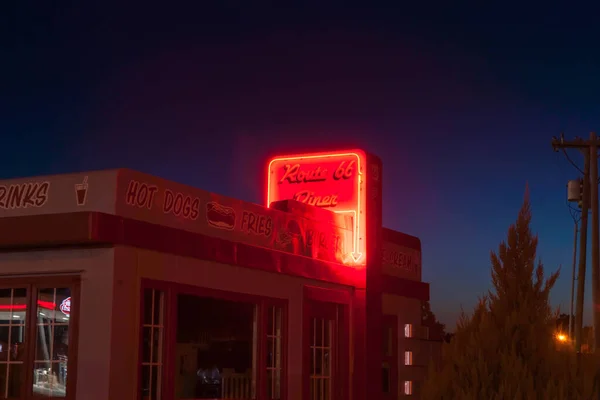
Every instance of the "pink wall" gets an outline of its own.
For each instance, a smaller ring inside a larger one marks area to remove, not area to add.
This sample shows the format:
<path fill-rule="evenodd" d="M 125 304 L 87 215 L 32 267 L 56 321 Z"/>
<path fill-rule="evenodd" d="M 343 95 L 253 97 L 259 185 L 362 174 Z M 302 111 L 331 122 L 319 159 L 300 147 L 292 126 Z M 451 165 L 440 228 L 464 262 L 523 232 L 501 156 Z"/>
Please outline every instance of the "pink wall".
<path fill-rule="evenodd" d="M 0 253 L 0 275 L 50 275 L 58 273 L 80 273 L 82 277 L 80 307 L 81 305 L 78 352 L 77 381 L 77 399 L 92 400 L 109 400 L 109 378 L 111 345 L 110 334 L 111 321 L 113 266 L 114 254 L 113 249 L 79 249 L 77 250 L 58 250 Z"/>

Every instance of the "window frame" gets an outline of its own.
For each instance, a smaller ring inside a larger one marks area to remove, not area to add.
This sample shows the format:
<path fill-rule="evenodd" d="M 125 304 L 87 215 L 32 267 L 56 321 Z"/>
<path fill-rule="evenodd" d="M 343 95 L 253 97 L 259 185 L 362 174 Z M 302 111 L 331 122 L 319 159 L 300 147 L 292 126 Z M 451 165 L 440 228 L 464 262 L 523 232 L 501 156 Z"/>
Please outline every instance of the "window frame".
<path fill-rule="evenodd" d="M 23 366 L 24 366 L 21 378 L 22 386 L 20 392 L 20 397 L 11 399 L 26 399 L 30 400 L 43 399 L 55 399 L 74 400 L 76 396 L 78 357 L 78 350 L 81 283 L 81 278 L 79 274 L 67 274 L 63 275 L 42 275 L 34 277 L 5 277 L 0 284 L 0 289 L 26 289 L 26 311 L 24 339 L 26 344 Z M 68 376 L 65 397 L 51 397 L 38 395 L 33 392 L 33 375 L 35 356 L 35 349 L 37 337 L 37 310 L 38 290 L 43 289 L 55 289 L 58 288 L 70 288 L 71 310 L 69 317 L 69 338 L 67 368 Z"/>
<path fill-rule="evenodd" d="M 167 399 L 174 398 L 175 394 L 175 362 L 177 333 L 177 302 L 179 294 L 201 297 L 208 297 L 228 301 L 236 301 L 250 303 L 256 306 L 258 319 L 257 328 L 257 361 L 255 400 L 267 399 L 267 351 L 268 307 L 280 307 L 282 311 L 281 350 L 281 369 L 280 396 L 278 400 L 287 400 L 288 346 L 288 300 L 263 296 L 188 285 L 178 283 L 148 279 L 142 279 L 139 294 L 139 301 L 140 313 L 138 322 L 139 336 L 139 350 L 137 363 L 138 371 L 138 400 L 143 400 L 141 390 L 142 380 L 143 336 L 144 312 L 143 299 L 144 289 L 151 289 L 164 291 L 164 320 L 165 328 L 163 336 L 163 365 L 161 377 L 162 383 L 161 399 Z"/>

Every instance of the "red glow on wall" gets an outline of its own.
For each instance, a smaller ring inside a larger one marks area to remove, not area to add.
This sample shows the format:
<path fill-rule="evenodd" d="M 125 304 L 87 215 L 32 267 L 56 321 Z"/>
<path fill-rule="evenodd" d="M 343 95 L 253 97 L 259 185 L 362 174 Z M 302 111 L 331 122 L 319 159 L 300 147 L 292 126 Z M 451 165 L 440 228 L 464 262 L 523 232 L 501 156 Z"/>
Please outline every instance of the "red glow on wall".
<path fill-rule="evenodd" d="M 275 157 L 268 164 L 268 171 L 266 204 L 267 208 L 275 201 L 292 199 L 303 203 L 322 208 L 338 213 L 351 216 L 353 221 L 353 235 L 352 242 L 347 247 L 350 251 L 344 258 L 344 262 L 350 264 L 364 264 L 366 256 L 365 231 L 366 218 L 365 209 L 366 198 L 364 187 L 366 175 L 365 170 L 366 157 L 364 152 L 360 150 L 350 150 L 322 153 L 301 154 Z"/>

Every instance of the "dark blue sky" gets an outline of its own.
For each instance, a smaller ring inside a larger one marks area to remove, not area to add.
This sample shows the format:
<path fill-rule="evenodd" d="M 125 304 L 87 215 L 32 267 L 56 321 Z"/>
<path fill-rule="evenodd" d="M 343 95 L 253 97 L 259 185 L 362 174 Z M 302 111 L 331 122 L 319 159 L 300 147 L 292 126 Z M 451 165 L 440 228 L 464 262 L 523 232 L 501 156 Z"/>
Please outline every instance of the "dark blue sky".
<path fill-rule="evenodd" d="M 419 236 L 423 240 L 424 279 L 431 282 L 433 311 L 452 327 L 462 305 L 468 311 L 490 284 L 489 251 L 496 248 L 519 209 L 527 181 L 530 187 L 535 229 L 540 235 L 539 254 L 550 271 L 563 264 L 563 272 L 552 297 L 555 304 L 568 308 L 572 243 L 572 221 L 565 204 L 565 183 L 578 175 L 560 154 L 552 153 L 550 138 L 564 130 L 568 136 L 586 136 L 600 125 L 600 58 L 595 9 L 505 8 L 426 4 L 361 8 L 338 2 L 303 7 L 262 8 L 244 1 L 195 2 L 192 6 L 155 6 L 149 3 L 78 5 L 73 2 L 36 2 L 0 12 L 0 132 L 3 144 L 0 171 L 2 178 L 126 166 L 230 196 L 261 203 L 265 159 L 271 154 L 308 149 L 359 146 L 379 155 L 385 163 L 384 218 L 388 227 Z"/>

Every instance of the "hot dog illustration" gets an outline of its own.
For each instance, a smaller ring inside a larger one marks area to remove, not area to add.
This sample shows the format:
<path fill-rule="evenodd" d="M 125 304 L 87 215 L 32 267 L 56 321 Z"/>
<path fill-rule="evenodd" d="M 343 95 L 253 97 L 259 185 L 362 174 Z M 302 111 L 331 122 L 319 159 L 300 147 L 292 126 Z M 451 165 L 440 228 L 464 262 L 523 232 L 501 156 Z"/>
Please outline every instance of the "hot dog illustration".
<path fill-rule="evenodd" d="M 208 224 L 211 226 L 219 229 L 232 230 L 235 228 L 235 224 L 236 218 L 235 211 L 233 208 L 225 206 L 215 202 L 209 202 L 206 206 L 206 216 Z"/>
<path fill-rule="evenodd" d="M 289 220 L 285 226 L 285 228 L 278 232 L 275 243 L 278 248 L 285 251 L 300 255 L 303 254 L 304 246 L 301 228 L 297 221 L 293 220 Z"/>

